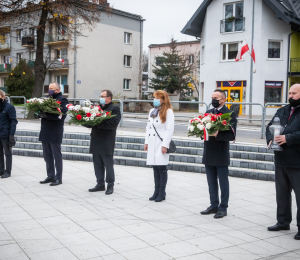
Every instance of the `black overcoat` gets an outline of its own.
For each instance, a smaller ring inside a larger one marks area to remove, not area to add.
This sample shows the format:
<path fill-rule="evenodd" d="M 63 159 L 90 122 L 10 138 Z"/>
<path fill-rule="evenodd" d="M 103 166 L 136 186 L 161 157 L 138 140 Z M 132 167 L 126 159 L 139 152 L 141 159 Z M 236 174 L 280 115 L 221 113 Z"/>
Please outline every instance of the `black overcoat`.
<path fill-rule="evenodd" d="M 68 100 L 61 94 L 63 93 L 58 93 L 55 98 L 56 100 L 61 102 L 61 106 L 63 115 L 61 119 L 60 120 L 59 115 L 55 114 L 46 113 L 46 118 L 42 118 L 41 121 L 41 128 L 39 137 L 39 141 L 43 142 L 58 143 L 62 143 L 64 127 L 64 121 L 66 117 L 66 114 L 68 110 L 67 108 Z"/>
<path fill-rule="evenodd" d="M 232 127 L 234 131 L 231 129 L 227 131 L 219 131 L 217 137 L 210 136 L 208 141 L 204 141 L 204 150 L 202 163 L 209 166 L 229 166 L 230 164 L 229 141 L 234 141 L 235 137 L 237 121 L 235 113 L 231 111 L 224 105 L 219 111 L 219 113 L 223 114 L 232 112 L 231 117 L 231 121 Z M 214 109 L 210 109 L 205 113 L 213 113 Z"/>
<path fill-rule="evenodd" d="M 113 113 L 111 114 L 116 116 L 112 118 L 104 121 L 100 124 L 100 125 L 92 127 L 90 147 L 90 153 L 94 154 L 98 154 L 113 155 L 114 153 L 116 134 L 116 130 L 121 119 L 121 117 L 120 108 L 116 106 L 111 103 L 110 103 L 100 107 L 104 110 Z"/>
<path fill-rule="evenodd" d="M 4 139 L 9 137 L 11 134 L 11 136 L 15 135 L 16 130 L 16 126 L 18 123 L 17 119 L 16 118 L 16 111 L 14 106 L 10 104 L 5 100 L 0 108 L 0 139 Z"/>
<path fill-rule="evenodd" d="M 299 161 L 300 155 L 300 106 L 295 108 L 295 109 L 289 121 L 288 119 L 291 111 L 291 105 L 287 105 L 277 110 L 275 115 L 268 125 L 266 129 L 266 135 L 267 145 L 272 139 L 272 135 L 269 129 L 270 125 L 272 125 L 275 117 L 280 117 L 280 123 L 284 128 L 282 135 L 285 135 L 286 139 L 286 143 L 282 145 L 283 151 L 275 151 L 275 165 L 283 167 L 300 168 L 300 159 Z"/>

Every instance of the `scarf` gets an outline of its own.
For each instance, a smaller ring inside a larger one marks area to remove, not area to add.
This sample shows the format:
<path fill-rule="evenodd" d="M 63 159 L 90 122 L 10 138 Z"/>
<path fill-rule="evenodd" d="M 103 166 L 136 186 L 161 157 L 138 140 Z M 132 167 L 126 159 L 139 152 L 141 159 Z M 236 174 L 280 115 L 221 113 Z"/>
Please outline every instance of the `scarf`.
<path fill-rule="evenodd" d="M 161 108 L 162 107 L 154 107 L 154 108 L 151 113 L 150 116 L 150 117 L 155 118 L 157 117 Z"/>

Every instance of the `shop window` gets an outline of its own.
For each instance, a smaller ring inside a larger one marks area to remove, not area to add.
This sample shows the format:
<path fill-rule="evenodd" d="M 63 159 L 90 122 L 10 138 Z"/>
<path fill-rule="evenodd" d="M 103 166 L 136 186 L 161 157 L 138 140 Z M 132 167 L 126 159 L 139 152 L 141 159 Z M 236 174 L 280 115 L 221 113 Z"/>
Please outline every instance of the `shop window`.
<path fill-rule="evenodd" d="M 265 100 L 264 98 L 265 103 L 271 103 L 269 102 L 276 103 L 281 103 L 282 101 L 282 94 L 283 82 L 271 81 L 266 81 L 265 84 Z"/>

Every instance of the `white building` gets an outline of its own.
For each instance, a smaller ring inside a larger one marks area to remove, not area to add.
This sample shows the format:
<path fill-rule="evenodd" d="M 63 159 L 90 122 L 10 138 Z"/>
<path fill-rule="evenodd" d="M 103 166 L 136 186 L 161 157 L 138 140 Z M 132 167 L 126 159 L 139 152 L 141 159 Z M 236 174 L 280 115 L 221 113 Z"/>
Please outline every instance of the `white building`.
<path fill-rule="evenodd" d="M 201 38 L 200 77 L 200 87 L 202 91 L 198 100 L 210 103 L 212 92 L 219 87 L 228 93 L 228 102 L 250 102 L 250 75 L 253 74 L 252 95 L 252 102 L 263 104 L 269 102 L 287 102 L 287 92 L 291 82 L 295 82 L 300 75 L 300 70 L 292 75 L 289 67 L 290 61 L 290 48 L 289 41 L 291 32 L 300 28 L 300 15 L 297 11 L 296 1 L 284 0 L 255 0 L 254 19 L 254 47 L 256 55 L 256 62 L 251 72 L 251 55 L 245 54 L 242 61 L 234 62 L 238 49 L 238 43 L 245 39 L 251 51 L 253 0 L 238 1 L 220 0 L 204 0 L 199 8 L 182 31 L 182 33 Z M 248 114 L 250 106 L 240 106 L 240 114 Z M 258 106 L 253 106 L 253 114 L 261 115 L 262 109 Z M 267 110 L 269 114 L 274 114 L 276 108 Z M 287 80 L 293 75 L 293 80 Z M 298 49 L 300 44 L 298 40 Z"/>

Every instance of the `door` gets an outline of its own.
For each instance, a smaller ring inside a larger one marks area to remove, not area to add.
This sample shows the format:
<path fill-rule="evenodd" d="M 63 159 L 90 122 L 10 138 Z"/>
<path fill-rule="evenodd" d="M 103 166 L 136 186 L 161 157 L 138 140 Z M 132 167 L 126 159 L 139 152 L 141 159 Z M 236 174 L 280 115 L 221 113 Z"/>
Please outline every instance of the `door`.
<path fill-rule="evenodd" d="M 227 98 L 226 102 L 242 102 L 243 98 L 243 88 L 242 86 L 240 87 L 221 87 L 221 89 L 225 91 Z M 233 105 L 231 105 L 227 104 L 226 106 L 232 111 L 234 111 L 237 115 L 241 115 L 242 113 L 242 105 L 237 105 L 239 104 Z"/>

